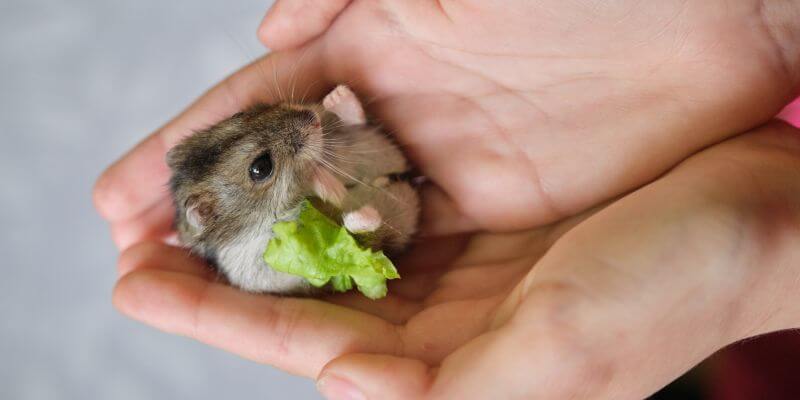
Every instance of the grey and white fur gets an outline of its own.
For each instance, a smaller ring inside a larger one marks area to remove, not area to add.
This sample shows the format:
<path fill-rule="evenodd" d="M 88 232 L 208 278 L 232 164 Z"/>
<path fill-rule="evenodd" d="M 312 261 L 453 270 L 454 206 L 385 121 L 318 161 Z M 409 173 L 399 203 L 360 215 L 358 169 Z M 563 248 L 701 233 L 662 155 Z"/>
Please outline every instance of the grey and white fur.
<path fill-rule="evenodd" d="M 330 214 L 369 246 L 391 252 L 402 250 L 416 231 L 419 211 L 418 193 L 407 181 L 389 179 L 408 171 L 409 165 L 399 148 L 378 128 L 367 123 L 361 103 L 349 88 L 339 85 L 319 104 L 293 104 L 288 102 L 256 105 L 185 139 L 168 153 L 167 162 L 172 171 L 170 185 L 176 210 L 176 229 L 182 242 L 197 254 L 209 260 L 230 283 L 246 291 L 294 295 L 309 295 L 318 292 L 302 278 L 273 270 L 263 260 L 262 255 L 271 237 L 274 222 L 296 218 L 302 200 L 311 196 L 320 197 L 323 209 L 341 211 Z"/>

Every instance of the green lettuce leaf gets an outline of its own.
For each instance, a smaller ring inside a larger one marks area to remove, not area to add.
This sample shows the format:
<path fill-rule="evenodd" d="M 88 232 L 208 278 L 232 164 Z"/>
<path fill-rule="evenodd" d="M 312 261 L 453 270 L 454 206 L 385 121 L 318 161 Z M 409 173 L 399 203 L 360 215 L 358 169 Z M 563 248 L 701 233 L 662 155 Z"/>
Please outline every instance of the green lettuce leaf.
<path fill-rule="evenodd" d="M 359 245 L 355 238 L 343 227 L 337 224 L 314 207 L 309 201 L 305 200 L 301 205 L 302 209 L 297 220 L 280 222 L 273 225 L 274 236 L 270 241 L 263 256 L 264 260 L 275 270 L 303 277 L 316 287 L 320 287 L 330 283 L 334 291 L 343 292 L 350 290 L 355 285 L 360 292 L 370 299 L 383 298 L 387 293 L 386 280 L 399 278 L 399 274 L 390 260 L 381 251 L 377 252 Z"/>

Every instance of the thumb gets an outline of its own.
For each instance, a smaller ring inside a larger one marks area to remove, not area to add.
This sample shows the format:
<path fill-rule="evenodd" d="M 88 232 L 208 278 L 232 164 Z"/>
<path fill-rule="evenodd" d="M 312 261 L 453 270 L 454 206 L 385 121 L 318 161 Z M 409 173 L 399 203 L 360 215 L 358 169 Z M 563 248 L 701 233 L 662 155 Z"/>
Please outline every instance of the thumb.
<path fill-rule="evenodd" d="M 384 355 L 366 354 L 350 354 L 339 357 L 327 364 L 320 373 L 317 382 L 317 389 L 329 400 L 369 400 L 378 399 L 393 400 L 422 398 L 428 390 L 433 378 L 433 370 L 421 361 Z"/>
<path fill-rule="evenodd" d="M 258 36 L 260 41 L 272 50 L 281 50 L 300 46 L 327 30 L 334 20 L 347 6 L 352 0 L 277 0 L 265 16 L 258 30 Z"/>

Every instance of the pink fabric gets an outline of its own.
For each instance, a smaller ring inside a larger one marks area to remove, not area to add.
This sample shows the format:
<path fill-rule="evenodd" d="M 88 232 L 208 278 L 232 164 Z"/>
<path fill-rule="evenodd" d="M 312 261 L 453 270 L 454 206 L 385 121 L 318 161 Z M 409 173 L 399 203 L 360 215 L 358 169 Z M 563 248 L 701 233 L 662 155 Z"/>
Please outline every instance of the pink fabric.
<path fill-rule="evenodd" d="M 733 345 L 717 356 L 711 386 L 714 394 L 712 400 L 751 400 L 755 399 L 774 400 L 795 400 L 800 399 L 800 342 L 800 331 L 786 331 L 752 339 Z"/>
<path fill-rule="evenodd" d="M 800 128 L 800 98 L 799 98 L 788 106 L 780 113 L 778 117 L 790 123 L 795 126 Z"/>

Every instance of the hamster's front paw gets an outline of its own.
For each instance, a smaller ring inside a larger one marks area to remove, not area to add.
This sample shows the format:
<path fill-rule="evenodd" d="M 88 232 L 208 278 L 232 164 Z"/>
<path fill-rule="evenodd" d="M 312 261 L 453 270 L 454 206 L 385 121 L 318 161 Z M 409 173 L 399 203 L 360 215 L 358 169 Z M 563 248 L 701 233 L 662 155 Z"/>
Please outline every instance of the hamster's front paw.
<path fill-rule="evenodd" d="M 353 233 L 366 233 L 375 231 L 382 225 L 382 219 L 378 211 L 373 207 L 369 205 L 365 205 L 357 210 L 349 212 L 343 215 L 343 224 L 347 230 Z"/>

